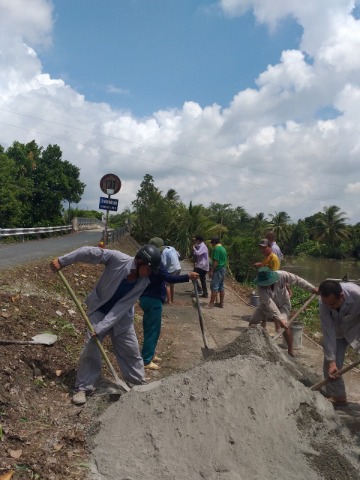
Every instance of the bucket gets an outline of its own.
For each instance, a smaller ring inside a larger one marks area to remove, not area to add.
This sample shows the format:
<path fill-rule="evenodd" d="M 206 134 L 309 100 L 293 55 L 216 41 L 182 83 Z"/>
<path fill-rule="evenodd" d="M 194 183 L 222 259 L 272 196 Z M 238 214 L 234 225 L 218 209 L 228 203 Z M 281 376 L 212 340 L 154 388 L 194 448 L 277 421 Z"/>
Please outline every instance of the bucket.
<path fill-rule="evenodd" d="M 303 325 L 299 322 L 293 322 L 290 326 L 293 338 L 293 349 L 297 350 L 301 350 L 302 348 L 302 343 Z M 284 336 L 283 337 L 283 346 L 287 348 L 287 345 Z"/>
<path fill-rule="evenodd" d="M 254 307 L 255 307 L 259 306 L 260 302 L 259 299 L 259 295 L 257 295 L 254 291 L 251 295 L 250 300 L 250 305 Z"/>

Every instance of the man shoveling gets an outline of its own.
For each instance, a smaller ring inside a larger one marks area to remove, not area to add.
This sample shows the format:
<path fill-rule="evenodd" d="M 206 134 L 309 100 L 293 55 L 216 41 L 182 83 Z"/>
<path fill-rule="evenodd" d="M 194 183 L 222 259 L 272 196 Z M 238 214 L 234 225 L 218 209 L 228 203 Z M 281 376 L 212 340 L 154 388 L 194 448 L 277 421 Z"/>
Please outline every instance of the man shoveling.
<path fill-rule="evenodd" d="M 289 320 L 291 309 L 291 303 L 289 293 L 286 284 L 295 285 L 311 293 L 319 293 L 316 287 L 300 277 L 288 272 L 280 270 L 274 271 L 267 267 L 263 267 L 258 269 L 257 277 L 253 280 L 257 287 L 260 304 L 254 312 L 250 320 L 250 325 L 254 325 L 265 321 L 269 319 L 274 321 L 276 329 L 284 328 L 285 330 L 283 334 L 287 344 L 288 350 L 288 354 L 294 358 L 293 345 L 293 340 L 290 328 L 288 327 L 287 322 Z"/>
<path fill-rule="evenodd" d="M 118 364 L 125 380 L 129 386 L 146 384 L 143 360 L 141 356 L 133 322 L 134 316 L 134 304 L 149 283 L 149 275 L 159 269 L 161 258 L 159 250 L 152 245 L 145 245 L 139 249 L 134 258 L 119 251 L 105 249 L 98 247 L 83 247 L 51 261 L 50 266 L 55 273 L 62 268 L 77 262 L 81 262 L 93 264 L 104 264 L 105 268 L 93 291 L 89 294 L 86 300 L 90 320 L 96 335 L 101 342 L 108 335 L 110 335 Z M 101 353 L 94 339 L 88 331 L 86 338 L 85 346 L 80 357 L 75 385 L 77 392 L 73 398 L 73 404 L 81 405 L 86 402 L 86 393 L 92 393 L 100 377 L 101 369 Z"/>

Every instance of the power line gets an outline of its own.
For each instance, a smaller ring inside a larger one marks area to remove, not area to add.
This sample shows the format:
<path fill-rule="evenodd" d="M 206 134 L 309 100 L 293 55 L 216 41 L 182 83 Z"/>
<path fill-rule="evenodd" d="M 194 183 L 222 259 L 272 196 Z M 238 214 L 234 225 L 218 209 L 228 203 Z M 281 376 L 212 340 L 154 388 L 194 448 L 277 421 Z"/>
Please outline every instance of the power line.
<path fill-rule="evenodd" d="M 0 122 L 0 124 L 27 131 L 30 131 L 37 134 L 61 140 L 66 142 L 78 144 L 92 149 L 101 150 L 142 161 L 154 164 L 172 168 L 177 170 L 190 172 L 196 174 L 204 175 L 213 178 L 217 178 L 223 181 L 227 181 L 238 182 L 238 180 L 233 178 L 225 177 L 206 172 L 196 170 L 184 167 L 180 167 L 153 160 L 149 160 L 141 157 L 129 154 L 125 154 L 114 150 L 99 146 L 81 142 L 79 141 L 66 138 L 53 134 L 44 133 L 31 128 L 22 127 L 4 122 Z M 261 185 L 243 180 L 241 180 L 242 183 L 264 189 L 275 190 L 279 191 L 282 193 L 292 193 L 290 194 L 303 193 L 299 191 L 286 190 L 282 187 L 277 187 L 273 185 Z M 311 194 L 307 194 L 307 196 L 324 200 L 324 198 L 320 196 Z M 346 200 L 342 199 L 343 202 L 350 203 Z"/>
<path fill-rule="evenodd" d="M 239 169 L 245 169 L 259 173 L 280 177 L 289 178 L 304 182 L 312 182 L 312 178 L 311 180 L 305 177 L 292 176 L 271 171 L 245 166 L 235 165 L 231 163 L 224 162 L 196 156 L 189 154 L 178 152 L 131 140 L 104 134 L 100 132 L 90 130 L 75 126 L 71 126 L 63 123 L 50 120 L 35 116 L 13 111 L 8 109 L 0 108 L 0 110 L 20 116 L 34 119 L 60 126 L 68 128 L 72 130 L 76 130 L 106 138 L 120 141 L 143 147 L 149 148 L 171 154 L 188 158 L 195 160 L 199 160 L 212 163 L 214 164 L 228 166 Z M 347 186 L 316 180 L 317 183 L 340 188 L 344 188 Z M 8 124 L 10 126 L 14 126 L 9 124 Z"/>

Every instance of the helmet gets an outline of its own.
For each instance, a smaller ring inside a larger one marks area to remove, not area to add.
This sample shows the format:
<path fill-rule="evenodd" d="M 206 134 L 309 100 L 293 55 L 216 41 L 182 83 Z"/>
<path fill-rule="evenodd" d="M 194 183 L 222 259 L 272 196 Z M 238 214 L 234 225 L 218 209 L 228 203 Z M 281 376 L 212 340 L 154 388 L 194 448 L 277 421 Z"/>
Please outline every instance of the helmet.
<path fill-rule="evenodd" d="M 148 244 L 143 246 L 138 250 L 138 251 L 135 256 L 136 259 L 140 259 L 146 264 L 150 266 L 155 273 L 156 273 L 160 266 L 161 260 L 161 255 L 158 249 L 154 245 Z"/>

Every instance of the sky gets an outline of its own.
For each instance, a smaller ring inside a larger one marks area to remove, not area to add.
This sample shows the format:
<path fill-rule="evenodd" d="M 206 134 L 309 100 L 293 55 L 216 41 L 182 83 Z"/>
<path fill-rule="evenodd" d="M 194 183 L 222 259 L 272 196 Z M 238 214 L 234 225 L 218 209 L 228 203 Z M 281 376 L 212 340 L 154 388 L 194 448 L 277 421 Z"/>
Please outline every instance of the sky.
<path fill-rule="evenodd" d="M 60 145 L 64 159 L 80 168 L 80 180 L 87 185 L 79 208 L 98 210 L 100 196 L 104 196 L 99 185 L 100 179 L 109 172 L 121 178 L 123 188 L 111 198 L 119 200 L 119 212 L 132 205 L 145 174 L 152 175 L 156 186 L 164 193 L 174 188 L 183 202 L 208 206 L 211 202 L 241 206 L 251 215 L 263 212 L 267 216 L 286 211 L 294 223 L 333 205 L 338 206 L 352 225 L 360 221 L 360 0 L 172 0 L 0 0 L 0 144 L 6 149 L 15 141 L 25 143 L 35 140 L 39 146 Z"/>

